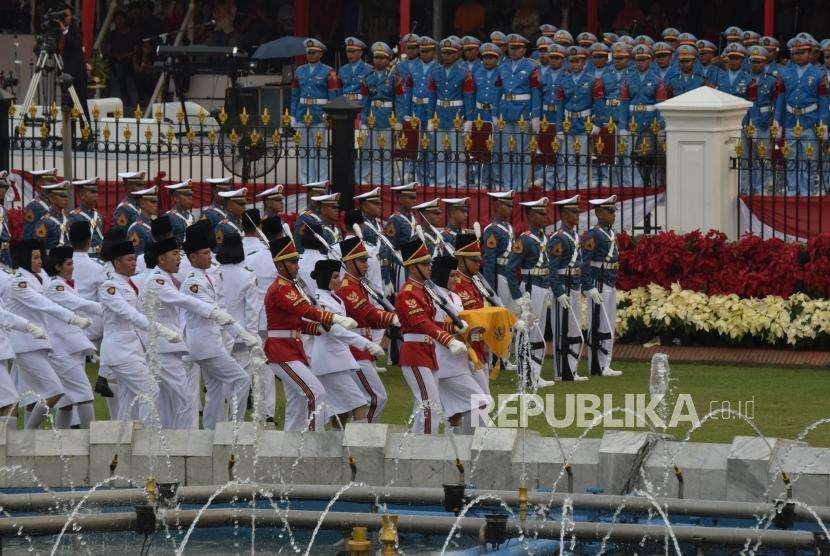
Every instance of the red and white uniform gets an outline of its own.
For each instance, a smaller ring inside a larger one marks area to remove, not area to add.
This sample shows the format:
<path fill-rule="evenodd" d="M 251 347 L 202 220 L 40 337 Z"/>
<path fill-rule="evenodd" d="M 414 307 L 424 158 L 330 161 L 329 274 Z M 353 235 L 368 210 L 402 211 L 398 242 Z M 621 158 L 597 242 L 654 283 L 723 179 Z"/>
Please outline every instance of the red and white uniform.
<path fill-rule="evenodd" d="M 471 277 L 460 271 L 455 271 L 451 277 L 449 283 L 450 289 L 460 297 L 464 310 L 473 310 L 485 307 L 485 300 L 480 290 L 476 286 Z M 473 370 L 472 375 L 483 391 L 489 395 L 489 362 L 490 354 L 484 341 L 479 338 L 479 333 L 473 332 L 471 336 L 471 346 L 477 357 L 485 367 Z"/>

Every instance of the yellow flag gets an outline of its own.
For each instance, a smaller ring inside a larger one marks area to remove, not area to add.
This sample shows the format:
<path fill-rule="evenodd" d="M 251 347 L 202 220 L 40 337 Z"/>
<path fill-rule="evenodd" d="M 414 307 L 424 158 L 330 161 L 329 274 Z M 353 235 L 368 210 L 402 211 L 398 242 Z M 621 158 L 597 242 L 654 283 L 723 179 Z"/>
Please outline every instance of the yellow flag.
<path fill-rule="evenodd" d="M 504 307 L 487 307 L 479 309 L 461 311 L 459 315 L 469 325 L 470 329 L 479 328 L 484 329 L 483 340 L 491 352 L 502 358 L 507 357 L 511 339 L 512 326 L 516 321 L 516 317 Z"/>

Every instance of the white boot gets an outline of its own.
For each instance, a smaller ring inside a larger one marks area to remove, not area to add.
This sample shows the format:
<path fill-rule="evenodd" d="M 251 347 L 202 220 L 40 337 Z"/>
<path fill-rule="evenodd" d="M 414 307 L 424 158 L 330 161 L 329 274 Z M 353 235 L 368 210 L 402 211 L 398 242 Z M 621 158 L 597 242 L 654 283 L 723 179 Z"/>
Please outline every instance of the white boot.
<path fill-rule="evenodd" d="M 610 368 L 611 367 L 605 367 L 602 372 L 602 376 L 607 377 L 617 376 L 621 376 L 623 374 L 621 371 L 617 371 Z"/>

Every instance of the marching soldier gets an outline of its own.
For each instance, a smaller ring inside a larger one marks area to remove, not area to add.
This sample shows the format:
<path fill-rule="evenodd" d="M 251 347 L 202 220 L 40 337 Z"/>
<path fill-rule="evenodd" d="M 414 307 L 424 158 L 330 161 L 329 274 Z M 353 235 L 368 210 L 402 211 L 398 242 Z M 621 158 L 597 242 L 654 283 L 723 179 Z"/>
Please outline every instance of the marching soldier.
<path fill-rule="evenodd" d="M 125 196 L 115 209 L 113 219 L 113 227 L 117 230 L 122 230 L 126 233 L 129 228 L 138 217 L 140 213 L 136 198 L 133 195 L 134 192 L 146 189 L 145 172 L 119 172 L 118 177 L 123 180 L 126 191 Z"/>
<path fill-rule="evenodd" d="M 465 68 L 472 76 L 481 67 L 482 63 L 479 57 L 479 50 L 481 46 L 481 41 L 476 37 L 467 35 L 461 39 L 462 51 L 463 59 L 462 64 Z"/>
<path fill-rule="evenodd" d="M 419 236 L 426 246 L 430 254 L 434 257 L 446 252 L 442 227 L 443 221 L 441 209 L 438 198 L 413 206 L 413 211 L 419 214 L 425 226 L 419 226 L 420 233 Z"/>
<path fill-rule="evenodd" d="M 72 181 L 72 184 L 78 194 L 79 206 L 72 210 L 67 218 L 70 225 L 77 221 L 83 221 L 89 224 L 91 234 L 90 243 L 90 252 L 96 254 L 100 251 L 100 246 L 103 239 L 103 225 L 101 217 L 97 210 L 98 196 L 98 185 L 99 179 L 97 177 L 89 179 Z"/>
<path fill-rule="evenodd" d="M 378 308 L 370 299 L 363 281 L 367 279 L 370 254 L 364 242 L 358 236 L 353 236 L 340 242 L 339 247 L 341 253 L 344 273 L 339 289 L 337 293 L 345 305 L 346 315 L 356 321 L 359 329 L 368 340 L 376 341 L 373 330 L 382 330 L 392 327 L 400 327 L 400 321 L 395 313 Z M 385 388 L 378 375 L 378 370 L 375 364 L 377 357 L 367 350 L 357 349 L 353 347 L 351 351 L 359 366 L 355 376 L 357 384 L 365 393 L 369 400 L 365 421 L 370 423 L 376 422 L 386 405 L 388 398 Z"/>
<path fill-rule="evenodd" d="M 8 214 L 4 203 L 8 188 L 10 184 L 7 180 L 7 175 L 4 171 L 0 173 L 0 269 L 10 265 L 11 261 L 10 249 L 11 235 L 8 220 Z M 3 406 L 0 406 L 1 411 Z"/>
<path fill-rule="evenodd" d="M 78 295 L 89 301 L 98 302 L 98 290 L 102 282 L 107 278 L 102 259 L 90 257 L 91 248 L 92 232 L 86 221 L 77 220 L 70 225 L 68 234 L 69 242 L 73 249 L 72 255 L 74 270 L 73 274 L 74 288 Z M 103 325 L 101 315 L 82 313 L 82 316 L 89 318 L 92 322 L 91 326 L 84 330 L 91 341 L 97 341 L 101 339 Z"/>
<path fill-rule="evenodd" d="M 548 197 L 543 197 L 537 200 L 521 202 L 527 214 L 529 229 L 520 235 L 514 243 L 505 269 L 509 288 L 514 302 L 518 301 L 525 292 L 529 294 L 534 312 L 538 318 L 538 326 L 534 327 L 529 334 L 531 351 L 531 371 L 533 376 L 524 378 L 537 388 L 553 385 L 553 381 L 548 381 L 541 378 L 541 372 L 545 354 L 544 333 L 548 316 L 548 303 L 550 295 L 549 280 L 549 266 L 547 258 L 547 244 L 548 240 L 545 230 L 548 218 L 547 213 Z M 519 275 L 523 278 L 520 282 Z"/>
<path fill-rule="evenodd" d="M 449 330 L 455 331 L 452 324 L 436 323 L 435 295 L 427 284 L 431 277 L 431 259 L 427 248 L 421 240 L 417 238 L 401 245 L 400 251 L 403 263 L 408 272 L 407 280 L 397 296 L 395 304 L 400 321 L 403 343 L 400 351 L 399 362 L 404 377 L 413 394 L 416 406 L 412 431 L 425 434 L 437 434 L 440 424 L 437 415 L 443 412 L 435 372 L 439 370 L 436 354 L 436 343 L 445 347 L 454 355 L 464 354 L 467 350 L 464 343 L 454 338 Z"/>
<path fill-rule="evenodd" d="M 324 123 L 323 106 L 340 95 L 340 84 L 336 72 L 329 66 L 320 61 L 326 48 L 324 44 L 316 39 L 310 38 L 305 41 L 307 63 L 297 68 L 292 85 L 291 108 L 291 127 L 296 129 L 300 134 L 299 148 L 303 150 L 305 156 L 300 156 L 299 179 L 304 183 L 328 179 L 328 162 L 321 157 L 328 147 L 328 133 Z"/>
<path fill-rule="evenodd" d="M 747 100 L 753 102 L 753 106 L 749 108 L 743 122 L 743 138 L 745 153 L 758 152 L 758 146 L 763 145 L 767 153 L 773 153 L 772 140 L 778 139 L 782 129 L 781 124 L 784 107 L 781 79 L 768 72 L 767 62 L 768 54 L 764 48 L 756 45 L 749 48 L 751 82 L 747 91 Z M 750 192 L 749 184 L 753 193 L 771 193 L 774 173 L 768 157 L 759 155 L 749 171 L 750 182 L 746 178 L 746 172 L 741 172 L 741 192 L 745 194 Z M 776 130 L 776 137 L 771 137 L 772 130 Z"/>
<path fill-rule="evenodd" d="M 355 37 L 346 37 L 344 42 L 345 46 L 347 63 L 341 66 L 338 71 L 342 94 L 349 100 L 356 102 L 362 101 L 361 86 L 362 82 L 366 75 L 371 71 L 371 66 L 362 60 L 363 51 L 366 47 L 365 43 Z"/>
<path fill-rule="evenodd" d="M 382 214 L 382 199 L 380 186 L 371 190 L 354 196 L 354 200 L 358 201 L 363 219 L 361 228 L 363 241 L 379 250 L 381 242 L 379 236 L 384 233 L 383 229 Z"/>
<path fill-rule="evenodd" d="M 310 295 L 316 295 L 316 283 L 311 276 L 317 261 L 329 258 L 329 250 L 330 246 L 325 239 L 325 233 L 321 224 L 315 223 L 310 223 L 303 226 L 300 235 L 301 239 L 306 248 L 299 260 L 298 265 L 298 270 L 297 281 Z"/>
<path fill-rule="evenodd" d="M 211 189 L 211 205 L 203 210 L 200 219 L 207 219 L 210 223 L 212 229 L 215 229 L 219 222 L 227 217 L 224 207 L 224 201 L 219 193 L 230 191 L 232 187 L 231 177 L 222 177 L 220 178 L 207 178 L 204 182 L 208 183 Z"/>
<path fill-rule="evenodd" d="M 297 218 L 294 225 L 293 238 L 299 252 L 303 253 L 305 249 L 302 243 L 301 232 L 306 224 L 322 224 L 322 220 L 320 214 L 320 207 L 318 202 L 314 201 L 315 197 L 325 195 L 329 193 L 329 186 L 330 184 L 328 180 L 324 181 L 302 184 L 306 191 L 307 207 Z"/>
<path fill-rule="evenodd" d="M 274 187 L 267 189 L 256 195 L 256 199 L 261 201 L 263 205 L 263 209 L 262 214 L 264 219 L 275 217 L 281 217 L 284 213 L 284 184 L 277 184 Z"/>
<path fill-rule="evenodd" d="M 455 239 L 458 234 L 469 232 L 470 230 L 466 228 L 468 222 L 469 212 L 469 197 L 461 198 L 446 198 L 442 200 L 446 208 L 447 226 L 442 230 L 443 242 L 453 248 L 456 246 Z"/>
<path fill-rule="evenodd" d="M 492 217 L 490 222 L 484 229 L 482 234 L 483 248 L 483 262 L 481 272 L 489 284 L 491 289 L 496 292 L 503 305 L 511 309 L 513 296 L 511 295 L 507 277 L 507 263 L 513 248 L 514 232 L 511 222 L 513 210 L 513 190 L 501 192 L 487 192 L 490 198 Z"/>
<path fill-rule="evenodd" d="M 222 244 L 225 235 L 236 234 L 242 236 L 243 234 L 241 220 L 244 213 L 247 202 L 247 188 L 244 187 L 236 190 L 219 192 L 219 197 L 223 199 L 225 212 L 225 216 L 214 228 L 214 233 L 217 247 Z"/>
<path fill-rule="evenodd" d="M 42 218 L 50 209 L 48 199 L 43 199 L 41 195 L 44 185 L 53 184 L 57 183 L 57 168 L 39 170 L 30 172 L 32 178 L 35 195 L 34 199 L 28 203 L 24 208 L 24 218 L 23 239 L 30 239 L 35 238 L 35 232 Z"/>
<path fill-rule="evenodd" d="M 165 186 L 170 193 L 173 206 L 165 213 L 169 216 L 172 227 L 173 235 L 180 244 L 184 241 L 186 228 L 196 222 L 196 216 L 192 213 L 193 201 L 192 180 L 188 180 L 175 184 Z"/>
<path fill-rule="evenodd" d="M 136 191 L 132 194 L 138 202 L 140 212 L 138 217 L 130 226 L 127 231 L 127 237 L 134 244 L 136 255 L 142 255 L 153 240 L 152 233 L 151 223 L 156 217 L 158 210 L 157 186 L 153 186 L 143 190 Z"/>
<path fill-rule="evenodd" d="M 539 69 L 533 61 L 525 57 L 528 40 L 515 32 L 508 37 L 509 47 L 509 60 L 504 61 L 500 68 L 502 83 L 502 96 L 499 103 L 499 117 L 505 121 L 504 129 L 500 136 L 498 151 L 501 161 L 501 180 L 504 187 L 514 190 L 524 188 L 530 177 L 529 159 L 524 154 L 529 144 L 531 130 L 538 133 L 541 108 L 541 92 L 539 84 Z M 522 153 L 517 156 L 515 152 Z"/>
<path fill-rule="evenodd" d="M 615 331 L 613 327 L 616 320 L 616 284 L 619 256 L 615 233 L 612 228 L 615 219 L 616 207 L 616 194 L 607 198 L 588 200 L 594 208 L 599 223 L 584 233 L 581 240 L 582 268 L 582 292 L 589 301 L 588 309 L 589 325 L 589 367 L 591 375 L 618 376 L 623 373 L 610 368 Z"/>
<path fill-rule="evenodd" d="M 696 51 L 694 47 L 685 44 L 679 46 L 676 51 L 678 63 L 678 69 L 671 75 L 667 81 L 667 95 L 669 98 L 680 95 L 704 85 L 705 81 L 703 75 L 695 72 Z"/>
<path fill-rule="evenodd" d="M 277 272 L 277 278 L 270 286 L 264 300 L 268 330 L 265 350 L 269 362 L 282 383 L 286 398 L 285 431 L 315 430 L 318 412 L 324 411 L 327 403 L 325 389 L 309 368 L 308 358 L 301 339 L 302 334 L 318 335 L 321 327 L 329 330 L 335 322 L 348 330 L 357 326 L 353 319 L 314 307 L 308 295 L 296 284 L 299 254 L 291 238 L 284 236 L 271 241 L 270 250 Z"/>
<path fill-rule="evenodd" d="M 59 245 L 67 245 L 68 222 L 65 210 L 69 201 L 69 181 L 64 180 L 58 183 L 42 186 L 40 191 L 48 191 L 50 210 L 43 215 L 35 231 L 35 238 L 43 243 L 43 247 L 47 250 Z"/>
<path fill-rule="evenodd" d="M 582 262 L 579 245 L 580 239 L 576 227 L 579 221 L 579 195 L 552 203 L 559 208 L 561 223 L 559 229 L 551 236 L 548 246 L 548 254 L 550 265 L 550 281 L 554 302 L 551 308 L 551 313 L 555 351 L 554 361 L 555 377 L 564 381 L 579 381 L 588 379 L 577 374 L 577 369 L 580 352 L 574 349 L 578 344 L 581 352 L 581 337 L 580 308 L 581 270 Z"/>
<path fill-rule="evenodd" d="M 391 186 L 398 209 L 389 217 L 382 233 L 388 242 L 380 251 L 382 269 L 384 273 L 384 280 L 387 296 L 391 296 L 393 292 L 398 291 L 406 279 L 405 270 L 398 262 L 395 252 L 415 235 L 416 219 L 412 213 L 412 209 L 417 195 L 415 188 L 417 181 L 399 186 Z"/>

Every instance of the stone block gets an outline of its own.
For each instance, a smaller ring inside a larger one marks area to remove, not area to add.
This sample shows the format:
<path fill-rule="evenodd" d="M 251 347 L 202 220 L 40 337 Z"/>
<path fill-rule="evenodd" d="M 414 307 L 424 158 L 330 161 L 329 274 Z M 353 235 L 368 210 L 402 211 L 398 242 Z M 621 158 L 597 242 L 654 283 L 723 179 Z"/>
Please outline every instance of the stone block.
<path fill-rule="evenodd" d="M 343 431 L 293 432 L 265 430 L 260 433 L 261 442 L 256 475 L 258 480 L 284 484 L 317 484 L 340 485 L 344 479 L 348 481 L 348 465 L 343 463 L 342 454 Z"/>
<path fill-rule="evenodd" d="M 644 466 L 647 479 L 651 482 L 654 491 L 663 496 L 678 497 L 678 483 L 674 470 L 674 464 L 680 469 L 683 479 L 683 494 L 685 498 L 693 498 L 719 500 L 726 499 L 727 462 L 730 446 L 726 444 L 708 443 L 682 443 L 675 441 L 660 441 L 652 448 Z"/>
<path fill-rule="evenodd" d="M 784 450 L 781 456 L 783 470 L 789 477 L 791 481 L 793 498 L 812 506 L 830 506 L 830 449 L 795 446 L 788 450 Z M 772 497 L 776 496 L 776 490 L 781 491 L 785 490 L 783 484 L 779 481 L 771 492 Z"/>
<path fill-rule="evenodd" d="M 520 433 L 518 429 L 510 428 L 478 427 L 474 432 L 471 450 L 471 468 L 468 472 L 469 482 L 479 489 L 510 489 L 512 480 L 507 470 L 511 469 L 513 454 Z"/>
<path fill-rule="evenodd" d="M 18 430 L 8 432 L 7 464 L 11 469 L 8 476 L 9 486 L 25 487 L 29 486 L 62 487 L 80 486 L 89 484 L 89 430 Z"/>
<path fill-rule="evenodd" d="M 745 501 L 749 502 L 766 501 L 776 497 L 780 491 L 781 480 L 780 475 L 781 465 L 778 460 L 779 455 L 784 453 L 791 447 L 805 444 L 783 439 L 738 436 L 733 439 L 730 449 L 727 468 L 727 499 L 733 501 Z"/>
<path fill-rule="evenodd" d="M 537 448 L 534 452 L 528 449 L 527 453 L 534 453 L 538 470 L 537 488 L 564 492 L 568 491 L 568 474 L 563 470 L 566 460 L 570 465 L 573 478 L 573 493 L 585 493 L 588 488 L 599 488 L 598 478 L 599 458 L 598 452 L 601 440 L 597 438 L 585 438 L 580 440 L 573 438 L 562 438 L 558 442 L 556 438 L 543 437 L 532 441 Z"/>
<path fill-rule="evenodd" d="M 233 477 L 237 480 L 254 479 L 253 465 L 255 458 L 255 448 L 259 435 L 263 429 L 258 429 L 256 424 L 252 422 L 235 423 L 226 421 L 217 423 L 213 438 L 212 461 L 212 484 L 220 485 L 225 483 L 231 479 L 229 468 L 230 456 L 234 454 Z"/>
<path fill-rule="evenodd" d="M 460 481 L 460 474 L 456 466 L 456 456 L 465 468 L 465 482 L 470 483 L 471 455 L 472 436 L 456 435 L 452 439 L 446 435 L 427 435 L 404 433 L 392 433 L 388 441 L 385 454 L 385 485 L 406 486 L 441 487 L 443 483 L 456 484 Z"/>
<path fill-rule="evenodd" d="M 142 482 L 151 475 L 159 482 L 178 482 L 181 486 L 211 484 L 213 479 L 212 451 L 213 447 L 213 430 L 166 430 L 161 433 L 152 429 L 137 429 L 134 434 L 134 439 L 131 463 L 133 473 L 137 480 Z"/>
<path fill-rule="evenodd" d="M 635 469 L 640 452 L 645 448 L 649 437 L 649 433 L 636 431 L 606 431 L 601 440 L 599 448 L 599 473 L 600 485 L 605 494 L 625 494 L 626 484 L 631 476 L 639 477 L 639 470 Z"/>
<path fill-rule="evenodd" d="M 92 421 L 90 425 L 89 447 L 90 457 L 90 480 L 94 485 L 107 479 L 113 474 L 110 470 L 115 456 L 117 456 L 117 462 L 113 475 L 131 478 L 131 465 L 133 434 L 136 424 L 132 421 Z M 124 487 L 130 484 L 127 480 L 114 480 L 107 484 L 114 486 Z"/>
<path fill-rule="evenodd" d="M 347 423 L 343 436 L 343 450 L 342 455 L 343 461 L 348 469 L 348 455 L 354 457 L 356 464 L 356 481 L 372 485 L 383 485 L 385 475 L 384 471 L 386 446 L 389 438 L 389 428 L 387 424 Z M 351 478 L 351 471 L 349 467 L 346 479 Z"/>

